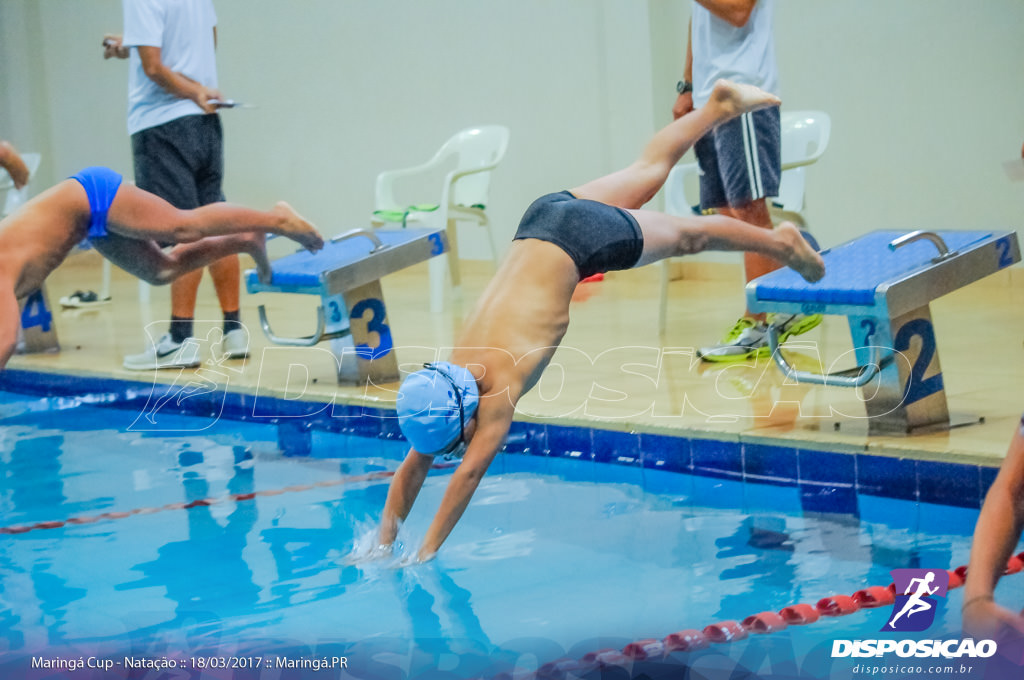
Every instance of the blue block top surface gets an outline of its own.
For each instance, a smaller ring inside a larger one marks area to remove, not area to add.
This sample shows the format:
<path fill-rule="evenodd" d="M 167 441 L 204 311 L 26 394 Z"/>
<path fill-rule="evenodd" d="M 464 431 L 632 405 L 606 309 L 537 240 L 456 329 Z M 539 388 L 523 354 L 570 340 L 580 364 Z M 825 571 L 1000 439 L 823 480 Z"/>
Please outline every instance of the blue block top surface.
<path fill-rule="evenodd" d="M 304 250 L 283 257 L 272 262 L 272 276 L 271 285 L 286 288 L 308 288 L 320 286 L 322 273 L 342 269 L 363 260 L 368 256 L 375 245 L 369 238 L 356 237 L 337 242 L 327 242 L 322 250 L 314 254 Z M 441 233 L 431 229 L 404 229 L 400 230 L 377 230 L 373 232 L 386 246 L 398 246 L 433 233 Z M 249 271 L 247 275 L 247 282 L 254 284 L 259 282 L 255 271 Z M 439 253 L 444 250 L 439 238 L 436 246 Z"/>
<path fill-rule="evenodd" d="M 873 305 L 877 287 L 901 279 L 907 274 L 931 262 L 939 254 L 935 245 L 923 239 L 891 251 L 887 244 L 909 231 L 876 231 L 835 247 L 822 254 L 827 272 L 821 281 L 809 283 L 793 270 L 785 267 L 757 279 L 755 293 L 757 301 L 795 302 L 846 305 Z M 992 231 L 938 231 L 951 252 L 960 250 L 994 235 Z"/>

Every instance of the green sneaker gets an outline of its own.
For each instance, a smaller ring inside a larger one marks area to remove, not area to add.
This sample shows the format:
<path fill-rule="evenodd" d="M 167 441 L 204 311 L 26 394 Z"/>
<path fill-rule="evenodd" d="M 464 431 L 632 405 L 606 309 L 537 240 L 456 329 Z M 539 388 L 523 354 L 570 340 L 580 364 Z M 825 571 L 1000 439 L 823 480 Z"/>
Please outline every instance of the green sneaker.
<path fill-rule="evenodd" d="M 770 356 L 767 338 L 769 323 L 777 323 L 785 315 L 773 314 L 768 316 L 768 323 L 757 321 L 745 317 L 738 320 L 719 345 L 698 349 L 698 357 L 709 362 L 731 362 Z M 783 321 L 779 338 L 780 343 L 795 335 L 803 334 L 822 323 L 823 316 L 819 314 L 813 315 L 796 314 Z"/>

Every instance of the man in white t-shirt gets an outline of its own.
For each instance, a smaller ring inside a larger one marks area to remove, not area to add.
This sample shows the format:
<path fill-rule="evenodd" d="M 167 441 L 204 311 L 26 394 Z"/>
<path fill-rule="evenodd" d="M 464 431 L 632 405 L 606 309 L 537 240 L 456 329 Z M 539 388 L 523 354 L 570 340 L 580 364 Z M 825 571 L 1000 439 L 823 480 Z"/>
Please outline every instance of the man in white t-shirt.
<path fill-rule="evenodd" d="M 215 50 L 217 20 L 212 0 L 123 0 L 124 34 L 104 37 L 104 58 L 116 57 L 129 60 L 128 130 L 131 138 L 136 184 L 183 210 L 223 200 L 223 135 L 217 109 L 221 96 L 218 90 Z M 188 341 L 192 336 L 197 291 L 204 271 L 200 269 L 177 279 L 171 286 L 172 309 L 169 332 L 146 352 L 125 357 L 124 368 L 139 370 L 198 366 L 198 343 Z M 245 358 L 248 348 L 248 334 L 239 322 L 240 271 L 238 256 L 229 256 L 209 266 L 224 317 L 223 349 L 229 358 Z"/>
<path fill-rule="evenodd" d="M 778 96 L 779 88 L 772 29 L 774 0 L 695 0 L 693 4 L 683 80 L 677 84 L 678 97 L 672 113 L 677 118 L 705 104 L 716 81 L 722 79 L 753 85 Z M 766 229 L 773 228 L 766 197 L 777 196 L 781 172 L 781 141 L 779 109 L 775 107 L 749 113 L 720 126 L 697 142 L 694 148 L 701 171 L 701 210 L 714 210 Z M 737 361 L 768 355 L 766 316 L 746 310 L 719 345 L 701 348 L 698 354 L 706 361 Z M 750 281 L 781 266 L 778 262 L 757 253 L 747 253 L 744 260 L 746 280 Z M 821 323 L 821 316 L 793 315 L 783 322 L 781 340 L 807 331 Z"/>

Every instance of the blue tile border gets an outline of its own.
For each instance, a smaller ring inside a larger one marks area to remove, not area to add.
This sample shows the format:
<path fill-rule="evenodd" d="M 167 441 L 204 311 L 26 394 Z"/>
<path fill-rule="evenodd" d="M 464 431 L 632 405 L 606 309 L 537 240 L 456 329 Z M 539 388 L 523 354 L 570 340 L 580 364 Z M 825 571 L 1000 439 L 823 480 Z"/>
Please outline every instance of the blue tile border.
<path fill-rule="evenodd" d="M 757 483 L 785 486 L 796 486 L 799 479 L 798 455 L 795 447 L 745 442 L 742 446 L 743 452 L 744 474 L 745 479 Z"/>
<path fill-rule="evenodd" d="M 857 454 L 857 491 L 864 494 L 914 501 L 918 500 L 917 461 L 912 459 L 885 457 L 864 454 Z"/>
<path fill-rule="evenodd" d="M 696 475 L 714 477 L 722 479 L 743 480 L 743 462 L 742 447 L 736 442 L 707 439 L 708 440 L 691 440 L 692 471 Z"/>
<path fill-rule="evenodd" d="M 517 421 L 512 423 L 504 453 L 580 460 L 659 471 L 741 482 L 797 488 L 805 511 L 858 514 L 858 495 L 916 501 L 966 508 L 979 508 L 998 471 L 995 467 L 975 464 L 929 461 L 859 452 L 839 453 L 783 440 L 725 440 L 688 433 L 672 434 L 638 433 L 591 427 Z M 159 413 L 213 417 L 278 425 L 281 447 L 288 455 L 309 455 L 311 432 L 320 431 L 387 440 L 402 440 L 393 409 L 362 405 L 301 401 L 224 390 L 165 400 Z M 0 373 L 0 390 L 42 397 L 79 398 L 83 403 L 143 412 L 155 399 L 172 394 L 175 385 L 109 378 L 75 376 L 8 368 Z"/>

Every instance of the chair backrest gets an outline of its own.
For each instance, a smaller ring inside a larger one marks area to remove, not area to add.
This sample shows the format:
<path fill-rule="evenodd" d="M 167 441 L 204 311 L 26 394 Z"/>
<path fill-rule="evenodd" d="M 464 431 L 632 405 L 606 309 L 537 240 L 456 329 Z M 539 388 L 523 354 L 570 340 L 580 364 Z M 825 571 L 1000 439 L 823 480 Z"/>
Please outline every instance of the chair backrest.
<path fill-rule="evenodd" d="M 449 139 L 439 152 L 439 155 L 457 155 L 455 172 L 459 173 L 483 168 L 492 169 L 500 163 L 507 150 L 510 133 L 507 127 L 500 125 L 487 125 L 462 130 Z M 491 171 L 472 173 L 456 180 L 450 199 L 453 203 L 468 206 L 487 204 Z"/>
<path fill-rule="evenodd" d="M 781 114 L 781 161 L 784 170 L 793 167 L 812 164 L 817 161 L 827 148 L 830 139 L 831 123 L 829 115 L 821 111 L 788 111 Z"/>
<path fill-rule="evenodd" d="M 831 123 L 829 115 L 821 111 L 789 111 L 781 113 L 781 156 L 782 172 L 778 197 L 774 203 L 785 210 L 798 213 L 804 209 L 806 178 L 806 166 L 816 162 L 826 150 L 830 137 Z"/>
<path fill-rule="evenodd" d="M 697 191 L 688 194 L 688 187 L 698 187 L 699 167 L 697 163 L 685 163 L 674 166 L 670 172 L 664 186 L 665 194 L 665 212 L 670 215 L 681 216 L 691 216 L 695 214 L 694 205 L 699 210 L 699 199 Z"/>
<path fill-rule="evenodd" d="M 20 190 L 14 188 L 13 180 L 7 173 L 0 169 L 0 191 L 6 190 L 7 192 L 3 208 L 0 212 L 0 217 L 11 214 L 27 201 L 28 197 L 29 186 L 37 171 L 42 157 L 39 153 L 25 153 L 20 155 L 29 171 L 29 181 Z"/>

